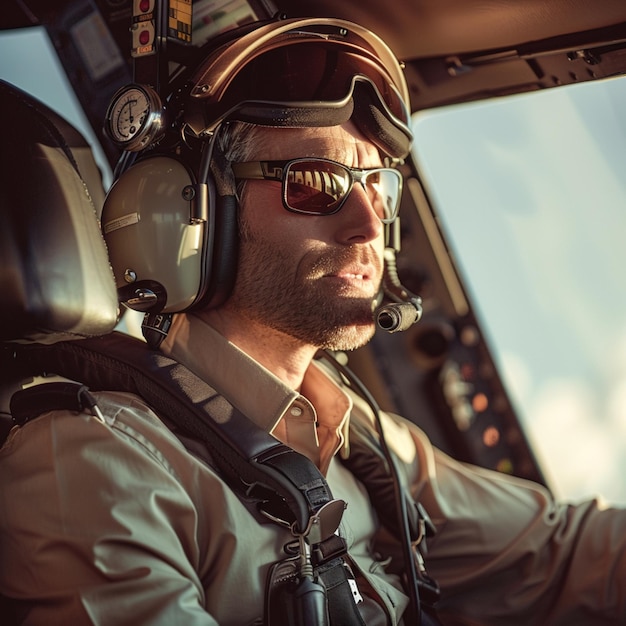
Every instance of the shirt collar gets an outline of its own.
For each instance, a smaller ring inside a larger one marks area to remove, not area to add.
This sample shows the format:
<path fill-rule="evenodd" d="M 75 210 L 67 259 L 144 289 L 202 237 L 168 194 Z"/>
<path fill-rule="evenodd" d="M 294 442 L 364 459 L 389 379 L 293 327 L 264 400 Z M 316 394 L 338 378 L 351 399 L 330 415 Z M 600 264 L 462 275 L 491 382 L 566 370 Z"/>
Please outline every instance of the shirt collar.
<path fill-rule="evenodd" d="M 352 399 L 317 363 L 312 363 L 305 374 L 303 385 L 307 399 L 286 385 L 269 371 L 221 335 L 200 317 L 190 313 L 175 315 L 168 334 L 160 349 L 167 355 L 184 365 L 200 378 L 204 380 L 258 426 L 271 433 L 283 417 L 296 414 L 291 412 L 292 408 L 312 404 L 317 410 L 316 418 L 325 432 L 335 432 L 337 437 L 336 448 L 346 443 L 345 433 L 349 413 L 352 407 Z"/>

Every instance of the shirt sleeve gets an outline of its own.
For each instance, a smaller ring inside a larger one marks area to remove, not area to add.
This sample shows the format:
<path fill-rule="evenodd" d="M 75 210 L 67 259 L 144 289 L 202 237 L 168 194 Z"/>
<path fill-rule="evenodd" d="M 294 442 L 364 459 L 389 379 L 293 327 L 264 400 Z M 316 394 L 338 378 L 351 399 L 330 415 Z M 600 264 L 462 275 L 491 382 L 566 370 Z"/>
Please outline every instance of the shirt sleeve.
<path fill-rule="evenodd" d="M 54 410 L 19 428 L 14 429 L 0 453 L 0 591 L 13 600 L 11 608 L 32 625 L 72 624 L 161 625 L 212 626 L 217 623 L 204 609 L 204 590 L 197 573 L 199 556 L 195 538 L 198 514 L 168 461 L 149 441 L 119 419 L 112 428 L 89 416 Z"/>
<path fill-rule="evenodd" d="M 626 510 L 602 509 L 596 500 L 575 505 L 558 503 L 544 486 L 458 462 L 433 447 L 423 433 L 411 423 L 393 417 L 389 420 L 391 439 L 404 441 L 397 446 L 411 480 L 415 496 L 425 507 L 438 529 L 436 536 L 428 541 L 426 560 L 429 574 L 438 581 L 442 590 L 440 612 L 445 624 L 526 626 L 530 624 L 554 625 L 569 624 L 609 624 L 626 623 Z M 407 430 L 414 445 L 414 459 L 406 452 Z"/>

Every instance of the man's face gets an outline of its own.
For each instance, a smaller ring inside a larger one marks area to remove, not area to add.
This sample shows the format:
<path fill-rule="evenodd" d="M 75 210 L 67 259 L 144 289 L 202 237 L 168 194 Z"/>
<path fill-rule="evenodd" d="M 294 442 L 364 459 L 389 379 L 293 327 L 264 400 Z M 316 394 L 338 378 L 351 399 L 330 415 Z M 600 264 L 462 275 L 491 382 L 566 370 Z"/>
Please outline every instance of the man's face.
<path fill-rule="evenodd" d="M 289 212 L 282 206 L 280 182 L 248 180 L 241 201 L 241 244 L 237 278 L 233 293 L 226 306 L 231 312 L 286 334 L 306 344 L 321 348 L 350 350 L 365 344 L 373 334 L 372 302 L 379 289 L 383 269 L 384 228 L 371 205 L 362 186 L 356 182 L 340 211 L 334 215 L 322 216 L 305 215 Z M 249 160 L 283 160 L 304 157 L 325 157 L 353 167 L 370 168 L 382 165 L 377 150 L 361 136 L 351 124 L 336 127 L 308 129 L 268 129 L 256 146 Z"/>

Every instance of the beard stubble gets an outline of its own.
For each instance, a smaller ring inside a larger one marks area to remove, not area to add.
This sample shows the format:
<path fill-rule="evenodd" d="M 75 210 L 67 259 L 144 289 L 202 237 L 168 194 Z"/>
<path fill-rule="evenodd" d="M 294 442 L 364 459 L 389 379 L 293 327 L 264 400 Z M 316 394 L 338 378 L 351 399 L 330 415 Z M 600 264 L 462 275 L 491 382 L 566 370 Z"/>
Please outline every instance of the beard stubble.
<path fill-rule="evenodd" d="M 323 278 L 356 262 L 374 267 L 379 277 L 381 273 L 381 261 L 370 246 L 349 246 L 318 251 L 313 250 L 296 261 L 287 248 L 266 240 L 242 225 L 240 254 L 236 281 L 232 295 L 227 304 L 245 318 L 286 334 L 298 340 L 321 349 L 340 350 L 353 350 L 366 344 L 374 334 L 373 305 L 375 294 L 359 293 L 357 288 Z"/>

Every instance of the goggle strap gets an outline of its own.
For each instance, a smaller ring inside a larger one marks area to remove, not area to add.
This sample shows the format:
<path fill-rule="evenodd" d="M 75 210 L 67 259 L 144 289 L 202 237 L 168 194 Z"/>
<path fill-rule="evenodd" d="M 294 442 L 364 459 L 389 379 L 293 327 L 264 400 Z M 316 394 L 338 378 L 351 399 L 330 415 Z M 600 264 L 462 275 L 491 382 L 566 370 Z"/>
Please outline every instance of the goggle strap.
<path fill-rule="evenodd" d="M 395 123 L 374 89 L 365 81 L 359 81 L 354 85 L 353 96 L 345 104 L 331 107 L 327 105 L 318 107 L 279 106 L 275 103 L 253 102 L 243 103 L 228 115 L 228 119 L 275 127 L 328 127 L 340 125 L 352 119 L 363 134 L 369 140 L 385 155 L 392 155 L 396 157 L 404 157 L 408 154 L 413 137 L 408 126 Z"/>
<path fill-rule="evenodd" d="M 260 102 L 250 103 L 243 103 L 229 118 L 244 122 L 275 127 L 329 127 L 343 124 L 351 119 L 354 109 L 354 103 L 351 98 L 346 104 L 336 107 L 299 107 L 295 106 L 283 107 L 278 106 L 274 103 L 264 103 Z"/>
<path fill-rule="evenodd" d="M 361 82 L 355 85 L 354 111 L 352 117 L 355 123 L 364 136 L 375 145 L 385 155 L 392 155 L 398 157 L 404 157 L 409 153 L 413 135 L 407 126 L 394 124 L 385 107 L 380 101 L 373 89 L 369 88 L 367 83 Z"/>

